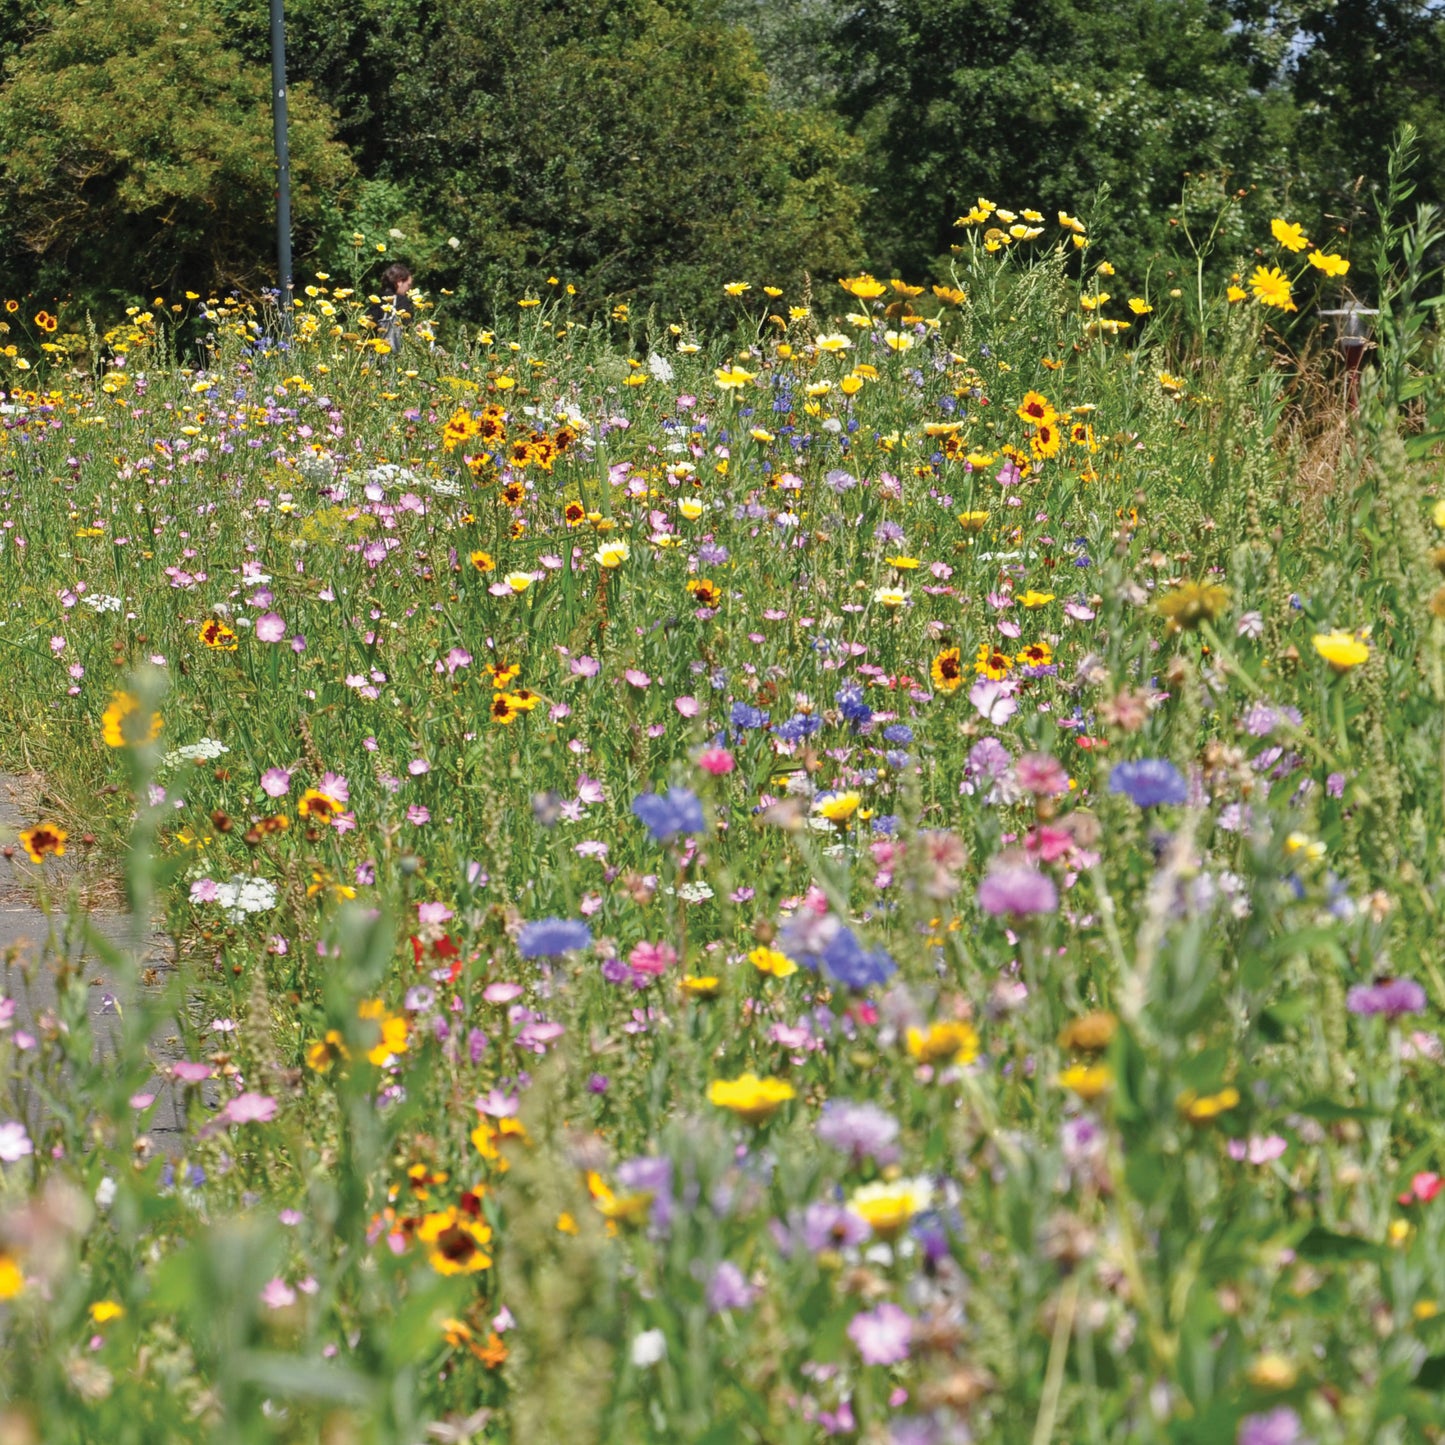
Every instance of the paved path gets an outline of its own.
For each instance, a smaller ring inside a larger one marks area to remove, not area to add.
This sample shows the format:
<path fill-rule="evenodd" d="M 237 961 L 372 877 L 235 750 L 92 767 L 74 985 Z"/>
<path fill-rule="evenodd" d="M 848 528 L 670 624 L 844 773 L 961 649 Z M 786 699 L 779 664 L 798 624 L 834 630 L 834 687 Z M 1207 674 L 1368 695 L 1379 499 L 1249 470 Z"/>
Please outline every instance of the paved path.
<path fill-rule="evenodd" d="M 16 1027 L 34 1031 L 38 1022 L 56 1003 L 56 966 L 63 958 L 83 969 L 92 1035 L 99 1056 L 113 1055 L 122 1021 L 114 1008 L 114 984 L 107 967 L 89 955 L 82 941 L 68 937 L 65 897 L 75 887 L 88 906 L 88 923 L 110 943 L 127 950 L 134 940 L 131 919 L 124 913 L 101 903 L 113 890 L 88 886 L 85 864 L 68 850 L 66 858 L 44 863 L 44 885 L 55 902 L 52 918 L 37 907 L 42 869 L 31 863 L 18 839 L 20 830 L 46 818 L 40 805 L 41 779 L 0 772 L 0 993 L 16 999 Z M 158 1097 L 149 1117 L 149 1132 L 157 1146 L 172 1152 L 180 1147 L 180 1133 L 172 1088 L 157 1077 L 146 1088 Z M 141 967 L 141 988 L 163 988 L 172 967 L 164 936 L 151 936 Z M 159 1030 L 150 1052 L 158 1063 L 182 1056 L 174 1026 Z M 32 972 L 28 987 L 22 983 L 21 970 L 28 965 Z"/>

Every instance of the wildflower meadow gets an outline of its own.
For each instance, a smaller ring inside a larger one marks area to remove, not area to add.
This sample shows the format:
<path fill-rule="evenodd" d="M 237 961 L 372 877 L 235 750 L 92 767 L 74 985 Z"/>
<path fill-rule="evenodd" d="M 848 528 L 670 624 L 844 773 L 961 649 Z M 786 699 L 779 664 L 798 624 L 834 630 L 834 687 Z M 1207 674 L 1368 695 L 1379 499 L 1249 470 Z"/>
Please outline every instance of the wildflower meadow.
<path fill-rule="evenodd" d="M 1283 216 L 1241 247 L 1234 277 L 1123 275 L 1085 217 L 983 198 L 960 219 L 948 283 L 848 274 L 788 294 L 761 275 L 717 277 L 723 327 L 620 304 L 589 313 L 546 271 L 480 330 L 426 292 L 396 350 L 368 327 L 363 277 L 305 276 L 291 305 L 182 293 L 109 320 L 8 308 L 0 375 L 0 759 L 38 781 L 15 852 L 52 943 L 0 975 L 0 1443 L 37 1442 L 767 1442 L 1371 1445 L 1445 1439 L 1445 1041 L 1445 555 L 1440 220 L 1394 171 L 1380 218 L 1351 235 L 1382 283 L 1356 396 L 1316 312 L 1344 308 L 1353 260 L 1321 216 Z M 104 886 L 128 908 L 133 946 L 91 931 L 84 963 L 69 946 Z"/>

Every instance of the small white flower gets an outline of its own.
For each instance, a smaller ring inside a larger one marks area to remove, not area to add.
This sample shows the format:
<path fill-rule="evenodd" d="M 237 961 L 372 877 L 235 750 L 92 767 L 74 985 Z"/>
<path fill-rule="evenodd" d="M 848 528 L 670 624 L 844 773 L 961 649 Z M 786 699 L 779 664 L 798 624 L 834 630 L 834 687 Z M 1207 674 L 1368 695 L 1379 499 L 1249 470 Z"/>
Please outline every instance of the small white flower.
<path fill-rule="evenodd" d="M 112 1177 L 104 1177 L 98 1185 L 94 1196 L 96 1205 L 100 1210 L 107 1210 L 113 1203 L 117 1194 L 117 1183 Z"/>
<path fill-rule="evenodd" d="M 122 598 L 95 593 L 91 593 L 81 599 L 82 603 L 90 607 L 99 614 L 118 612 L 122 609 Z"/>
<path fill-rule="evenodd" d="M 631 1359 L 634 1366 L 640 1369 L 649 1368 L 661 1362 L 667 1353 L 666 1337 L 661 1329 L 652 1329 L 640 1333 L 634 1338 L 631 1348 Z"/>
<path fill-rule="evenodd" d="M 648 358 L 648 368 L 653 377 L 660 382 L 666 383 L 672 381 L 675 374 L 672 366 L 663 356 L 653 351 Z"/>
<path fill-rule="evenodd" d="M 455 251 L 459 249 L 461 245 L 459 238 L 455 236 L 451 236 L 446 240 L 446 245 Z"/>

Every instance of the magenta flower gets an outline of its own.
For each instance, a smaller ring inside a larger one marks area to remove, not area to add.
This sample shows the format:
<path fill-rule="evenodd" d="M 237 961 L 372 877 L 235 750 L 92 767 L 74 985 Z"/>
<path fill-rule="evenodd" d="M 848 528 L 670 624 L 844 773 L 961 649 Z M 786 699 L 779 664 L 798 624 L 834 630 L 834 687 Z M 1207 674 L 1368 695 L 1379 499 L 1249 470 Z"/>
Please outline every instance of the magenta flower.
<path fill-rule="evenodd" d="M 267 611 L 255 620 L 255 634 L 258 640 L 267 643 L 276 643 L 282 641 L 285 635 L 286 623 L 280 615 L 272 611 Z"/>
<path fill-rule="evenodd" d="M 735 765 L 735 757 L 727 748 L 715 747 L 704 750 L 697 758 L 698 766 L 711 775 L 721 776 L 733 772 Z"/>
<path fill-rule="evenodd" d="M 424 925 L 444 923 L 454 917 L 453 912 L 442 902 L 423 902 L 418 904 L 419 923 Z"/>
<path fill-rule="evenodd" d="M 1015 780 L 1020 788 L 1040 798 L 1056 797 L 1067 793 L 1069 780 L 1066 769 L 1056 758 L 1046 754 L 1025 754 L 1019 758 L 1015 765 Z"/>
<path fill-rule="evenodd" d="M 409 822 L 417 826 L 422 826 L 430 821 L 429 809 L 423 805 L 415 804 L 408 807 L 406 816 Z"/>
<path fill-rule="evenodd" d="M 697 716 L 700 710 L 700 705 L 697 699 L 690 695 L 682 695 L 674 700 L 674 706 L 681 716 L 685 718 L 691 718 Z"/>
<path fill-rule="evenodd" d="M 628 955 L 628 964 L 635 976 L 658 977 L 677 961 L 677 952 L 666 942 L 655 943 L 643 941 L 635 945 Z"/>
<path fill-rule="evenodd" d="M 192 903 L 211 903 L 217 901 L 219 894 L 218 884 L 212 879 L 208 877 L 204 877 L 195 881 L 191 884 L 189 896 Z"/>
<path fill-rule="evenodd" d="M 197 1084 L 212 1077 L 213 1068 L 210 1064 L 180 1059 L 171 1066 L 171 1072 L 174 1077 L 187 1084 Z"/>
<path fill-rule="evenodd" d="M 600 665 L 597 660 L 589 655 L 583 655 L 573 660 L 570 665 L 570 670 L 573 675 L 584 677 L 593 677 L 597 675 L 600 669 Z"/>

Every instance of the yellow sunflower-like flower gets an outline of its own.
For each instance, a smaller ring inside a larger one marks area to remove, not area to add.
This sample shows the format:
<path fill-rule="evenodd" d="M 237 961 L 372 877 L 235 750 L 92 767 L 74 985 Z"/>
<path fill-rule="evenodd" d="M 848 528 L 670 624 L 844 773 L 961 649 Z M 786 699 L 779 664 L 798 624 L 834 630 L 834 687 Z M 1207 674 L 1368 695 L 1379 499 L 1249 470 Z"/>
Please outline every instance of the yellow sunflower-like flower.
<path fill-rule="evenodd" d="M 437 1273 L 448 1276 L 474 1273 L 489 1268 L 493 1261 L 483 1248 L 491 1241 L 491 1229 L 486 1225 L 462 1215 L 454 1206 L 445 1210 L 424 1216 L 417 1230 L 417 1239 L 428 1247 L 428 1259 Z"/>
<path fill-rule="evenodd" d="M 715 1106 L 726 1109 L 752 1124 L 761 1124 L 770 1118 L 786 1102 L 796 1097 L 794 1087 L 785 1081 L 773 1078 L 761 1078 L 748 1071 L 735 1080 L 715 1080 L 709 1085 L 708 1098 Z"/>
<path fill-rule="evenodd" d="M 1292 298 L 1292 288 L 1288 277 L 1278 267 L 1268 268 L 1258 265 L 1250 280 L 1250 287 L 1259 304 L 1290 312 L 1296 311 L 1297 307 Z"/>
<path fill-rule="evenodd" d="M 1312 639 L 1314 650 L 1338 673 L 1346 672 L 1366 662 L 1370 655 L 1370 647 L 1356 634 L 1338 631 L 1325 634 L 1315 634 Z"/>
<path fill-rule="evenodd" d="M 116 748 L 149 744 L 159 736 L 163 725 L 159 713 L 152 713 L 148 721 L 141 715 L 139 700 L 129 693 L 116 691 L 102 716 L 102 738 L 107 746 Z"/>
<path fill-rule="evenodd" d="M 759 972 L 777 978 L 787 978 L 798 971 L 798 965 L 784 953 L 776 949 L 765 946 L 758 946 L 747 955 L 748 959 Z"/>
<path fill-rule="evenodd" d="M 1282 218 L 1276 218 L 1271 221 L 1271 232 L 1275 240 L 1287 250 L 1297 253 L 1308 249 L 1311 243 L 1304 235 L 1302 229 L 1298 224 L 1285 222 Z"/>

